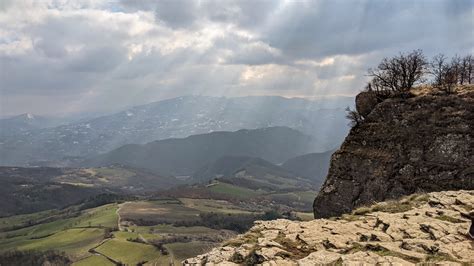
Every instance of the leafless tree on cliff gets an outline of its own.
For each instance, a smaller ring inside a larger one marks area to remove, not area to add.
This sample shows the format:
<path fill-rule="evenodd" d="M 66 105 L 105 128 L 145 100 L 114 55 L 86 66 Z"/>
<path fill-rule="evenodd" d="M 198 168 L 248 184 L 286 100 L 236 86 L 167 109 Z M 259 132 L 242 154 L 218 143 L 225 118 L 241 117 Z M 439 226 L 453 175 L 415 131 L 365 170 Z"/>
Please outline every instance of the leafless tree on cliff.
<path fill-rule="evenodd" d="M 461 81 L 462 72 L 462 60 L 460 56 L 459 55 L 455 55 L 452 59 L 450 65 L 450 66 L 452 69 L 453 73 L 455 73 L 457 81 L 457 83 L 463 84 L 459 81 Z"/>
<path fill-rule="evenodd" d="M 472 55 L 468 55 L 464 57 L 463 56 L 461 66 L 462 64 L 462 73 L 461 84 L 465 83 L 472 84 L 474 81 L 474 72 L 473 74 L 474 66 L 474 58 Z"/>
<path fill-rule="evenodd" d="M 429 73 L 434 76 L 433 77 L 433 85 L 438 86 L 443 82 L 443 76 L 447 66 L 448 66 L 447 59 L 447 57 L 443 54 L 437 54 L 439 55 L 435 55 L 429 65 L 430 67 Z"/>
<path fill-rule="evenodd" d="M 433 86 L 449 94 L 453 92 L 455 87 L 458 82 L 460 76 L 464 72 L 461 70 L 460 59 L 458 56 L 454 57 L 451 62 L 448 62 L 446 57 L 442 54 L 437 54 L 439 55 L 434 56 L 432 60 L 429 65 L 429 72 L 433 77 Z"/>
<path fill-rule="evenodd" d="M 365 91 L 369 92 L 373 92 L 377 98 L 377 99 L 381 101 L 389 97 L 391 93 L 391 91 L 382 86 L 380 79 L 376 78 L 373 78 L 366 86 Z"/>
<path fill-rule="evenodd" d="M 449 94 L 455 91 L 454 90 L 458 82 L 459 75 L 459 71 L 457 67 L 452 65 L 447 65 L 449 66 L 446 66 L 442 73 L 441 80 L 441 82 L 434 87 L 436 87 L 442 91 L 443 91 L 448 94 Z"/>
<path fill-rule="evenodd" d="M 350 109 L 350 107 L 347 107 L 345 111 L 346 111 L 346 118 L 350 120 L 350 121 L 349 125 L 352 127 L 359 125 L 364 119 L 362 115 L 360 114 L 355 110 Z"/>
<path fill-rule="evenodd" d="M 376 69 L 369 69 L 369 76 L 373 77 L 383 87 L 395 93 L 403 96 L 408 94 L 409 90 L 417 83 L 421 82 L 426 71 L 427 61 L 421 50 L 415 50 L 407 54 L 401 53 L 397 56 L 390 58 L 384 58 Z"/>

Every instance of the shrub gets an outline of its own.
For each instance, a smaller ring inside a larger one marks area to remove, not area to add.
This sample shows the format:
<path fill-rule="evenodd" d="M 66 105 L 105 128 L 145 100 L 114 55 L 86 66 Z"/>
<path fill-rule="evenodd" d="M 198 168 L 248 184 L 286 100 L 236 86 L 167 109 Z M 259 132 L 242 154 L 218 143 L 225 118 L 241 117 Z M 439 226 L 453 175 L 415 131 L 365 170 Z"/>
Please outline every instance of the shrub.
<path fill-rule="evenodd" d="M 350 121 L 349 125 L 353 127 L 358 125 L 364 120 L 363 116 L 359 114 L 356 110 L 351 110 L 348 106 L 346 109 L 346 118 L 350 120 Z"/>
<path fill-rule="evenodd" d="M 384 58 L 377 68 L 373 69 L 369 69 L 369 76 L 373 77 L 373 84 L 377 84 L 382 91 L 387 90 L 391 91 L 396 94 L 403 96 L 403 97 L 407 95 L 412 87 L 417 83 L 422 82 L 428 64 L 421 50 L 415 50 L 407 54 L 401 53 L 397 56 L 390 58 Z"/>

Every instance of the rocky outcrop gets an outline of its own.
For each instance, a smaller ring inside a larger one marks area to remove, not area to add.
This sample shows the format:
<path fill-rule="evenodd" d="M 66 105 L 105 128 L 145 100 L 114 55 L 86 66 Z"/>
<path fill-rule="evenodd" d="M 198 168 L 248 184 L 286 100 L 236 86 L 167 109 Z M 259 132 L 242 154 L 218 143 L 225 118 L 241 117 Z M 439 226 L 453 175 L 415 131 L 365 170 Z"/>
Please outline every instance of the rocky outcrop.
<path fill-rule="evenodd" d="M 358 98 L 357 110 L 364 112 L 365 120 L 353 128 L 338 151 L 333 154 L 328 175 L 314 203 L 314 213 L 316 217 L 330 217 L 349 212 L 355 207 L 411 194 L 417 192 L 425 192 L 474 188 L 474 86 L 460 88 L 455 94 L 448 95 L 434 92 L 426 88 L 420 88 L 412 93 L 416 96 L 407 99 L 391 98 L 375 105 L 375 100 L 363 93 Z"/>
<path fill-rule="evenodd" d="M 356 107 L 357 112 L 364 117 L 366 117 L 375 107 L 379 102 L 374 92 L 362 92 L 357 95 L 355 99 Z"/>
<path fill-rule="evenodd" d="M 256 264 L 267 265 L 394 265 L 411 265 L 419 263 L 433 262 L 445 265 L 457 265 L 474 263 L 474 243 L 466 234 L 471 223 L 468 214 L 474 207 L 474 191 L 449 191 L 413 195 L 398 201 L 390 201 L 355 210 L 352 214 L 330 219 L 318 219 L 306 222 L 301 222 L 285 220 L 259 221 L 249 232 L 227 242 L 224 246 L 214 249 L 210 252 L 184 261 L 184 265 L 252 265 Z"/>

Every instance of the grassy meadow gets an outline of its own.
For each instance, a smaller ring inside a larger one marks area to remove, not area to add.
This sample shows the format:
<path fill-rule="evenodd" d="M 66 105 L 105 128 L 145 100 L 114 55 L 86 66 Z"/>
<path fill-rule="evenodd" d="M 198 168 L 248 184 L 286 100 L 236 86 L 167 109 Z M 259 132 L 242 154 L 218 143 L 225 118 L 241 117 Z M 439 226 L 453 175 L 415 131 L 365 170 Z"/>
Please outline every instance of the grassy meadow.
<path fill-rule="evenodd" d="M 216 213 L 237 215 L 251 213 L 227 201 L 219 200 L 182 198 L 174 199 L 126 202 L 119 204 L 108 204 L 94 208 L 79 211 L 71 209 L 46 211 L 32 214 L 0 218 L 0 250 L 4 251 L 16 249 L 22 251 L 34 250 L 39 251 L 53 250 L 63 252 L 77 265 L 112 265 L 116 262 L 132 265 L 145 262 L 159 265 L 168 264 L 171 260 L 178 264 L 181 260 L 204 252 L 215 246 L 227 236 L 232 236 L 236 234 L 227 230 L 218 230 L 203 226 L 178 226 L 174 224 L 185 221 L 197 220 L 202 213 Z M 144 225 L 136 221 L 146 221 L 152 225 Z M 162 246 L 165 253 L 161 250 L 157 246 Z"/>

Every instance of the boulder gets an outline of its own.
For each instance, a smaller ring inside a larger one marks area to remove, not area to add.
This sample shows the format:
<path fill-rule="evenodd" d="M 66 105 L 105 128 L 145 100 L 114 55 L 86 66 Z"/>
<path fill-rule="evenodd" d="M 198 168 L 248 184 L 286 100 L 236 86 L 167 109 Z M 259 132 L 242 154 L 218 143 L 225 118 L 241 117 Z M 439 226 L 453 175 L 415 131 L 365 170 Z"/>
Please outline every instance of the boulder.
<path fill-rule="evenodd" d="M 379 102 L 374 92 L 364 91 L 364 92 L 360 92 L 356 97 L 355 99 L 356 107 L 357 112 L 365 118 L 365 116 L 366 118 Z"/>

